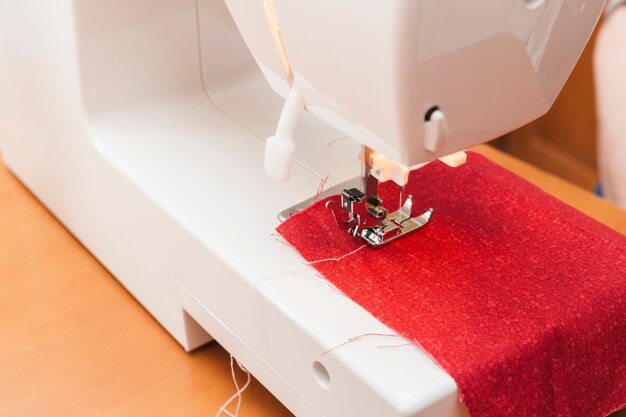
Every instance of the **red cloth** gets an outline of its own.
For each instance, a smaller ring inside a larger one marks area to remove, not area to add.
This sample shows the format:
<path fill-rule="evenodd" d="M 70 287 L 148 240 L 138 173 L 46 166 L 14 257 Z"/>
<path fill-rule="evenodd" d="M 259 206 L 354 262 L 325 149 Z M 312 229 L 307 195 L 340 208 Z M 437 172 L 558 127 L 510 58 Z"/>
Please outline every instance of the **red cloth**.
<path fill-rule="evenodd" d="M 422 229 L 382 249 L 365 248 L 339 261 L 316 263 L 315 268 L 344 293 L 389 327 L 408 339 L 418 342 L 456 381 L 464 401 L 472 417 L 534 416 L 603 417 L 626 405 L 626 238 L 589 218 L 477 154 L 470 154 L 466 165 L 454 170 L 437 161 L 412 174 L 404 195 L 413 194 L 415 213 L 430 207 L 435 209 L 430 223 Z M 337 228 L 323 200 L 285 221 L 277 230 L 308 262 L 345 255 L 364 244 Z M 398 200 L 398 188 L 390 182 L 382 185 L 381 196 L 387 202 Z"/>

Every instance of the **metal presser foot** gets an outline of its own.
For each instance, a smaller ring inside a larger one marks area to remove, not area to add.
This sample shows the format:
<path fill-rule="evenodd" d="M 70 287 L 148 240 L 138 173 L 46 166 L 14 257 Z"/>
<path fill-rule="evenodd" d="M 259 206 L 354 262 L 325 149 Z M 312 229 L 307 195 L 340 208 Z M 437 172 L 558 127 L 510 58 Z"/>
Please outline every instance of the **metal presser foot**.
<path fill-rule="evenodd" d="M 422 227 L 428 223 L 431 217 L 433 209 L 428 210 L 419 216 L 411 217 L 412 196 L 408 197 L 402 207 L 398 211 L 388 214 L 386 209 L 379 203 L 368 201 L 368 197 L 357 188 L 342 191 L 341 206 L 330 200 L 325 206 L 331 210 L 339 227 L 346 229 L 351 236 L 360 237 L 373 247 L 382 247 Z"/>
<path fill-rule="evenodd" d="M 327 209 L 331 209 L 338 226 L 343 229 L 347 230 L 350 235 L 361 238 L 373 247 L 378 248 L 386 245 L 422 227 L 428 223 L 431 217 L 433 209 L 428 210 L 422 214 L 411 218 L 412 200 L 412 195 L 407 198 L 399 210 L 391 213 L 383 206 L 382 202 L 378 197 L 378 181 L 371 173 L 371 166 L 368 161 L 370 150 L 365 147 L 363 155 L 362 188 L 365 192 L 355 188 L 343 190 L 341 197 L 341 206 L 330 200 L 326 205 Z"/>

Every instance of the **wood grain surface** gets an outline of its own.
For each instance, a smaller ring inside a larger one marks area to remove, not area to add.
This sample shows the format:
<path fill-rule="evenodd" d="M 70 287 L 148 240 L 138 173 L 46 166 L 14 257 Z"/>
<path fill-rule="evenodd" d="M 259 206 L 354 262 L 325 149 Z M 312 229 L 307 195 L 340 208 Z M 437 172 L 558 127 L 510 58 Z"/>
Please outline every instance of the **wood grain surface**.
<path fill-rule="evenodd" d="M 187 354 L 167 333 L 48 211 L 0 163 L 0 417 L 69 416 L 215 416 L 221 404 L 234 393 L 228 354 L 216 343 Z M 487 147 L 477 148 L 492 159 L 609 226 L 626 234 L 626 213 L 574 186 Z M 250 389 L 244 394 L 240 417 L 270 416 L 276 417 L 292 415 L 257 382 L 253 381 Z"/>

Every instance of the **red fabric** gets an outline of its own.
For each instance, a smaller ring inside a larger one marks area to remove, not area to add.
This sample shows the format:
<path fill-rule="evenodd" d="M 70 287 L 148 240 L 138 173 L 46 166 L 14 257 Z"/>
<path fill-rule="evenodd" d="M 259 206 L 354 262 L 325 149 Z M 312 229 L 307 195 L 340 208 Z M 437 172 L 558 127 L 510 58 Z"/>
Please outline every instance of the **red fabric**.
<path fill-rule="evenodd" d="M 418 342 L 456 381 L 464 401 L 472 417 L 533 416 L 596 417 L 605 416 L 626 405 L 626 238 L 603 226 L 477 154 L 470 154 L 467 165 L 453 170 L 437 161 L 412 174 L 404 195 L 413 194 L 415 213 L 430 207 L 435 209 L 430 223 L 424 228 L 382 249 L 365 248 L 339 261 L 316 263 L 315 268 L 343 292 L 385 324 L 407 338 Z M 345 255 L 363 244 L 337 228 L 323 200 L 285 221 L 277 230 L 310 262 Z M 387 202 L 399 200 L 397 186 L 387 183 L 382 186 L 381 197 Z"/>

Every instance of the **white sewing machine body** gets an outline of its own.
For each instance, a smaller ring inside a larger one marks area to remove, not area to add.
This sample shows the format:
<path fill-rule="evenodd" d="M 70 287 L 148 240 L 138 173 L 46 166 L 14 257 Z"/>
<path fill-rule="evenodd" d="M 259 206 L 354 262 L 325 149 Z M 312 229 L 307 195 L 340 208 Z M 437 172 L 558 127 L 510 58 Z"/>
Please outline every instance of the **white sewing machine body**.
<path fill-rule="evenodd" d="M 305 1 L 276 0 L 272 3 L 292 77 L 286 71 L 268 21 L 267 2 L 245 0 L 22 1 L 1 0 L 0 9 L 0 148 L 8 166 L 188 351 L 215 338 L 297 416 L 464 416 L 454 381 L 418 348 L 376 349 L 391 340 L 363 339 L 323 356 L 324 352 L 360 334 L 391 331 L 316 275 L 294 251 L 273 236 L 279 211 L 312 197 L 327 173 L 333 186 L 358 176 L 360 142 L 405 165 L 418 164 L 490 139 L 534 119 L 549 109 L 574 65 L 605 3 L 580 0 L 485 0 L 469 3 L 463 0 Z M 297 151 L 290 182 L 276 183 L 263 175 L 264 139 L 273 134 L 283 103 L 291 85 L 300 88 L 308 111 L 296 131 Z M 425 114 L 435 106 L 446 116 L 429 126 Z"/>

